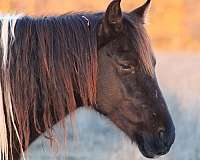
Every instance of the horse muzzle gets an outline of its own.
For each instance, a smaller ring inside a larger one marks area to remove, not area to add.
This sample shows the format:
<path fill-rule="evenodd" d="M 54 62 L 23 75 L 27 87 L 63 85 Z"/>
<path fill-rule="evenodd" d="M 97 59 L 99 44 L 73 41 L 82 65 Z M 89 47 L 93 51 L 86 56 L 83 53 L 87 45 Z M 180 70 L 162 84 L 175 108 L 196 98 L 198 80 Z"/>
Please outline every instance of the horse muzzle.
<path fill-rule="evenodd" d="M 168 153 L 171 147 L 174 142 L 175 138 L 175 130 L 173 125 L 172 127 L 169 131 L 165 131 L 161 129 L 162 130 L 158 130 L 158 132 L 154 134 L 143 133 L 140 135 L 136 136 L 136 141 L 138 145 L 140 151 L 145 157 L 150 158 L 155 158 L 159 157 Z"/>

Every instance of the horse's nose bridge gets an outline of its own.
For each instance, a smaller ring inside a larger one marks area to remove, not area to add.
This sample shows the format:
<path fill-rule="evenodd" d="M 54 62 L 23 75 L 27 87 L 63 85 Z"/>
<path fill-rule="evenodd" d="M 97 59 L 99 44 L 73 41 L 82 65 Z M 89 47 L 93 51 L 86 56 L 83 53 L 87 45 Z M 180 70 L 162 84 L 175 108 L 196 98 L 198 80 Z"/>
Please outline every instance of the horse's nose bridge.
<path fill-rule="evenodd" d="M 163 131 L 160 133 L 165 133 L 164 135 L 171 133 L 169 132 L 174 132 L 175 129 L 173 121 L 169 111 L 168 108 L 167 104 L 164 98 L 160 89 L 158 87 L 157 92 L 156 90 L 153 96 L 152 94 L 153 102 L 153 115 L 156 115 L 154 116 L 157 120 L 158 125 L 157 128 L 159 132 L 159 130 Z"/>
<path fill-rule="evenodd" d="M 159 128 L 163 128 L 164 131 L 165 129 L 165 135 L 169 135 L 171 132 L 175 132 L 175 128 L 166 102 L 164 98 L 158 83 L 156 77 L 144 77 L 140 80 L 142 80 L 143 86 L 148 97 L 150 101 L 151 109 L 150 111 L 156 121 L 156 129 L 159 130 Z"/>
<path fill-rule="evenodd" d="M 158 102 L 165 103 L 163 98 L 162 93 L 158 84 L 156 77 L 152 77 L 146 76 L 148 77 L 143 78 L 145 77 L 141 78 L 142 85 L 145 91 L 145 92 L 152 101 L 154 103 Z"/>
<path fill-rule="evenodd" d="M 154 113 L 156 115 L 155 119 L 156 117 L 158 125 L 158 131 L 160 127 L 161 128 L 162 128 L 163 131 L 166 131 L 171 130 L 171 127 L 175 127 L 174 126 L 170 113 L 169 113 L 167 105 L 164 103 L 162 104 L 157 104 L 159 105 L 155 106 Z"/>
<path fill-rule="evenodd" d="M 152 102 L 152 106 L 154 106 L 154 109 L 158 116 L 159 114 L 159 116 L 163 118 L 160 119 L 169 119 L 171 122 L 171 117 L 169 112 L 167 104 L 164 97 L 163 96 L 163 95 L 157 82 L 157 80 L 155 80 L 152 82 L 151 89 L 149 91 L 151 92 L 150 95 Z"/>
<path fill-rule="evenodd" d="M 157 80 L 155 80 L 152 82 L 151 89 L 149 89 L 151 97 L 154 103 L 159 103 L 159 105 L 164 106 L 166 106 L 166 103 L 164 99 L 163 95 L 157 82 Z"/>

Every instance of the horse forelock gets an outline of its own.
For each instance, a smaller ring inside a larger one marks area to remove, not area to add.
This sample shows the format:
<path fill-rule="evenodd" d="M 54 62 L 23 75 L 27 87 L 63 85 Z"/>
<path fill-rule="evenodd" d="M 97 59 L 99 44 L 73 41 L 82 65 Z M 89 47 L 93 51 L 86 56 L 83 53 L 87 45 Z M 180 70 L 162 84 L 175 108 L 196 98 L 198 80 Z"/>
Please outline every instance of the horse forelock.
<path fill-rule="evenodd" d="M 59 120 L 64 119 L 66 110 L 73 112 L 76 108 L 75 92 L 79 94 L 83 104 L 88 106 L 96 104 L 96 89 L 97 67 L 97 40 L 96 33 L 98 21 L 92 16 L 88 14 L 80 14 L 74 15 L 67 15 L 55 17 L 46 17 L 34 18 L 26 16 L 1 16 L 1 64 L 0 107 L 0 129 L 4 132 L 0 132 L 0 155 L 7 160 L 10 148 L 8 143 L 12 143 L 12 127 L 17 136 L 22 151 L 28 146 L 30 133 L 29 119 L 29 115 L 33 116 L 35 129 L 39 132 L 51 129 L 53 123 L 53 119 Z M 42 118 L 44 125 L 42 129 L 39 123 L 38 110 L 42 110 Z M 10 140 L 7 139 L 10 134 Z"/>
<path fill-rule="evenodd" d="M 126 19 L 128 23 L 127 25 L 128 27 L 128 34 L 131 35 L 131 40 L 134 47 L 137 53 L 139 58 L 139 62 L 142 67 L 143 71 L 147 73 L 149 76 L 154 77 L 154 70 L 153 57 L 154 59 L 153 51 L 152 49 L 150 40 L 147 34 L 145 28 L 144 30 L 144 26 L 140 21 L 139 23 L 137 18 L 134 20 L 127 16 Z"/>

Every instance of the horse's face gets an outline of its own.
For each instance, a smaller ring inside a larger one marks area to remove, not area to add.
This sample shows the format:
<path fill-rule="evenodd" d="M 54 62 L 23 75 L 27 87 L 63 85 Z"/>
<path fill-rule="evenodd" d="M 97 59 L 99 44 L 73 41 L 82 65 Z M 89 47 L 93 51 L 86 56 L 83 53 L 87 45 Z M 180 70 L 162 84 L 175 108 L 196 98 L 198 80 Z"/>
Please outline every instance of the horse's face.
<path fill-rule="evenodd" d="M 115 0 L 110 4 L 105 15 L 99 30 L 99 49 L 97 91 L 97 105 L 96 110 L 110 119 L 117 126 L 130 137 L 132 141 L 136 142 L 144 156 L 151 158 L 165 154 L 168 152 L 175 139 L 175 131 L 174 126 L 161 92 L 158 85 L 154 70 L 155 68 L 155 62 L 149 42 L 145 37 L 147 36 L 143 27 L 144 15 L 149 5 L 149 1 L 144 5 L 131 13 L 132 14 L 123 15 L 131 17 L 135 24 L 132 24 L 132 28 L 127 26 L 128 24 L 127 19 L 122 16 L 120 8 L 120 1 Z"/>

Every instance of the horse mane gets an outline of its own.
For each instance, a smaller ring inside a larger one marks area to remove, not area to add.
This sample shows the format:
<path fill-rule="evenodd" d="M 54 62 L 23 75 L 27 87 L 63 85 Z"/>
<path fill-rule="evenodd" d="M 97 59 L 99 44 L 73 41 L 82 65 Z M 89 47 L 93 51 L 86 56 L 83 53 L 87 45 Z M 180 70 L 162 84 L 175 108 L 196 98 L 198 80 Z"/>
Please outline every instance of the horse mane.
<path fill-rule="evenodd" d="M 79 92 L 82 105 L 89 106 L 96 104 L 96 89 L 97 67 L 97 28 L 98 22 L 96 17 L 89 14 L 79 13 L 77 14 L 69 14 L 60 16 L 44 17 L 40 17 L 36 18 L 27 16 L 0 16 L 1 41 L 0 50 L 0 62 L 1 66 L 0 79 L 0 131 L 0 158 L 8 160 L 9 144 L 12 140 L 12 127 L 16 134 L 21 148 L 21 152 L 29 145 L 30 132 L 29 115 L 32 115 L 34 120 L 34 126 L 39 133 L 52 128 L 53 120 L 63 120 L 66 112 L 72 113 L 76 108 L 76 99 L 75 94 Z M 38 122 L 38 116 L 42 116 L 44 127 L 43 129 Z M 43 115 L 38 115 L 38 110 L 42 110 Z"/>

